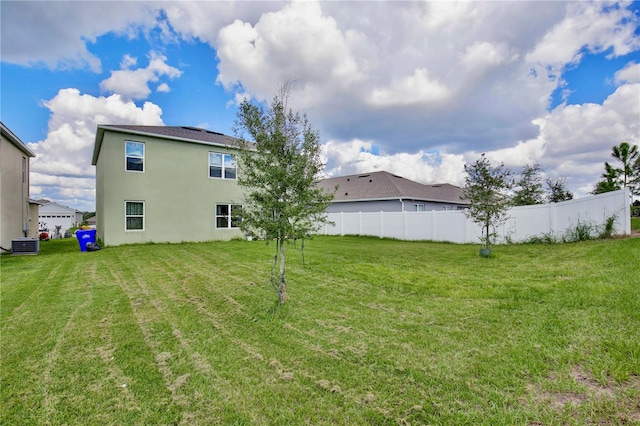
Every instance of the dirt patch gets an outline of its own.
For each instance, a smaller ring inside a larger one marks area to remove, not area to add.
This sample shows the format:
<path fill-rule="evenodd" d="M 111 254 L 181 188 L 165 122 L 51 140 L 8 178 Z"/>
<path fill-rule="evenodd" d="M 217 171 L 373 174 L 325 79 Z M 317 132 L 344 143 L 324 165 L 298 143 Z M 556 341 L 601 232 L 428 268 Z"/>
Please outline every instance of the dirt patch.
<path fill-rule="evenodd" d="M 605 384 L 598 382 L 581 365 L 575 365 L 569 375 L 584 391 L 548 391 L 543 389 L 537 384 L 531 384 L 526 387 L 534 403 L 548 405 L 554 412 L 561 413 L 569 407 L 579 407 L 585 404 L 606 402 L 616 407 L 615 419 L 623 424 L 638 424 L 640 420 L 640 402 L 632 394 L 640 388 L 640 377 L 634 376 L 622 383 L 616 383 L 612 378 L 608 378 Z M 619 424 L 617 423 L 610 423 L 599 418 L 592 418 L 593 424 Z M 549 379 L 556 382 L 555 375 L 551 375 Z M 539 424 L 534 422 L 529 425 Z"/>
<path fill-rule="evenodd" d="M 571 372 L 571 375 L 576 382 L 586 387 L 588 393 L 592 394 L 598 397 L 615 398 L 615 388 L 613 385 L 609 384 L 605 386 L 601 385 L 600 383 L 593 379 L 585 372 L 581 366 L 575 366 Z M 613 383 L 613 380 L 609 380 L 609 383 Z"/>

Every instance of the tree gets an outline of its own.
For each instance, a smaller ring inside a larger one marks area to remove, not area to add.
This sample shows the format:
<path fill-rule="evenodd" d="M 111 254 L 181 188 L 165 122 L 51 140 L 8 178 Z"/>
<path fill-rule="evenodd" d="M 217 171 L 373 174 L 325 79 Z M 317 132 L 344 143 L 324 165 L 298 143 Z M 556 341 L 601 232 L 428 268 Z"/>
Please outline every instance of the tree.
<path fill-rule="evenodd" d="M 630 181 L 631 191 L 632 189 L 633 194 L 640 195 L 640 156 L 636 160 L 634 165 L 632 169 L 633 173 L 633 175 Z"/>
<path fill-rule="evenodd" d="M 596 186 L 592 194 L 599 194 L 614 191 L 621 189 L 619 182 L 619 171 L 613 167 L 607 162 L 605 162 L 605 172 L 601 176 L 601 180 L 596 183 Z"/>
<path fill-rule="evenodd" d="M 516 184 L 517 189 L 516 190 L 512 201 L 514 206 L 522 206 L 527 205 L 542 204 L 544 200 L 543 198 L 544 194 L 542 177 L 541 176 L 542 168 L 537 162 L 532 165 L 525 165 L 522 169 L 520 176 L 520 178 Z"/>
<path fill-rule="evenodd" d="M 634 172 L 633 168 L 635 163 L 639 158 L 638 145 L 630 145 L 626 142 L 621 142 L 620 145 L 612 147 L 612 157 L 617 159 L 622 162 L 622 168 L 615 169 L 621 179 L 622 188 L 626 188 L 629 182 L 628 181 L 629 177 L 633 177 Z"/>
<path fill-rule="evenodd" d="M 483 153 L 481 158 L 470 164 L 465 164 L 464 169 L 467 174 L 462 197 L 470 201 L 470 207 L 464 213 L 471 219 L 482 226 L 482 235 L 481 240 L 485 249 L 489 247 L 495 234 L 495 228 L 506 221 L 508 217 L 507 210 L 510 205 L 510 199 L 506 192 L 513 186 L 512 172 L 502 164 L 493 167 Z"/>
<path fill-rule="evenodd" d="M 548 188 L 549 193 L 547 199 L 549 203 L 555 203 L 559 202 L 566 201 L 573 199 L 573 193 L 566 188 L 566 177 L 560 178 L 547 178 L 545 182 Z"/>
<path fill-rule="evenodd" d="M 285 241 L 303 239 L 327 221 L 325 211 L 334 194 L 328 194 L 315 184 L 319 178 L 324 164 L 320 161 L 319 134 L 310 125 L 306 116 L 295 113 L 287 107 L 290 85 L 286 83 L 280 86 L 279 91 L 268 107 L 245 101 L 239 106 L 234 131 L 240 141 L 238 182 L 245 190 L 245 198 L 241 214 L 241 228 L 246 232 L 263 236 L 266 240 L 276 240 L 276 251 L 275 262 L 279 264 L 279 276 L 272 278 L 280 306 L 285 303 L 287 296 L 285 272 Z"/>

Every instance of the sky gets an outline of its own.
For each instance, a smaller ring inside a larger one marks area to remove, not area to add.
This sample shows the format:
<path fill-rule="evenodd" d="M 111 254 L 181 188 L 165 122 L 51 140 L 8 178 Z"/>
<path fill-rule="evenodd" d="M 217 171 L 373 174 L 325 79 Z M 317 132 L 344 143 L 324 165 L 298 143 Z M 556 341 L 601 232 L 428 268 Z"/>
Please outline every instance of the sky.
<path fill-rule="evenodd" d="M 293 83 L 289 106 L 306 115 L 320 135 L 325 177 L 385 170 L 419 182 L 464 185 L 464 164 L 476 161 L 481 154 L 518 172 L 525 165 L 540 164 L 548 178 L 566 178 L 566 186 L 578 197 L 589 195 L 604 170 L 604 161 L 613 162 L 611 148 L 623 141 L 640 145 L 640 2 L 483 1 L 453 2 L 381 1 L 198 1 L 164 2 L 124 1 L 0 1 L 0 119 L 38 155 L 31 160 L 30 197 L 44 198 L 84 211 L 95 211 L 95 167 L 90 165 L 97 124 L 124 124 L 194 126 L 232 135 L 237 106 L 243 99 L 268 103 L 284 81 Z"/>

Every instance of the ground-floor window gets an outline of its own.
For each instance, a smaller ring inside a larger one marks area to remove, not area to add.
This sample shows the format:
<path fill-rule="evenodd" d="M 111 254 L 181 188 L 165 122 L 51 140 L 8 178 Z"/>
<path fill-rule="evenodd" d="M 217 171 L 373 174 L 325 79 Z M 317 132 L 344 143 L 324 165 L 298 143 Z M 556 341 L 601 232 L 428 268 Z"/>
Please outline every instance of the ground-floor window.
<path fill-rule="evenodd" d="M 128 231 L 144 230 L 144 221 L 145 205 L 144 201 L 125 201 L 125 229 Z"/>
<path fill-rule="evenodd" d="M 240 217 L 242 206 L 238 204 L 216 204 L 216 228 L 240 228 L 241 217 Z"/>
<path fill-rule="evenodd" d="M 414 204 L 415 210 L 415 211 L 422 212 L 424 211 L 424 204 Z"/>

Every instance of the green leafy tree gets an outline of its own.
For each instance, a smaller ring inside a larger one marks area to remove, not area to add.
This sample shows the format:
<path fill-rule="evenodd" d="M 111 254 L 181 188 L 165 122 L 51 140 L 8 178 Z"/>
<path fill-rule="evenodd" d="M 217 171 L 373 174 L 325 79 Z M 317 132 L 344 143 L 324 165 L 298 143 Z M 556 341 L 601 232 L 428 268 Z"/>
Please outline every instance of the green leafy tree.
<path fill-rule="evenodd" d="M 463 191 L 463 198 L 469 200 L 470 204 L 469 209 L 465 210 L 465 214 L 475 222 L 482 226 L 482 235 L 481 240 L 484 248 L 489 248 L 495 235 L 495 228 L 505 222 L 509 217 L 507 211 L 511 204 L 507 191 L 513 187 L 512 171 L 502 163 L 497 166 L 493 166 L 483 153 L 481 158 L 470 164 L 465 164 L 464 169 L 467 174 Z"/>
<path fill-rule="evenodd" d="M 544 196 L 543 181 L 541 176 L 542 170 L 541 166 L 537 162 L 532 165 L 525 165 L 522 169 L 519 180 L 515 183 L 516 189 L 512 201 L 514 206 L 519 206 L 541 204 L 544 202 Z"/>
<path fill-rule="evenodd" d="M 639 158 L 638 145 L 631 145 L 626 142 L 621 142 L 620 145 L 612 147 L 612 157 L 617 159 L 622 163 L 622 167 L 615 169 L 621 181 L 622 188 L 626 188 L 629 183 L 629 177 L 633 178 L 634 172 L 633 168 L 635 163 Z"/>
<path fill-rule="evenodd" d="M 630 184 L 632 191 L 635 195 L 640 195 L 640 156 L 636 160 L 634 165 L 632 169 L 633 173 L 633 175 L 630 180 Z"/>
<path fill-rule="evenodd" d="M 562 177 L 563 178 L 547 178 L 545 181 L 548 191 L 547 201 L 550 203 L 554 203 L 571 200 L 574 196 L 572 192 L 566 188 L 566 178 Z"/>
<path fill-rule="evenodd" d="M 272 278 L 280 306 L 287 300 L 287 289 L 285 273 L 285 241 L 303 239 L 327 222 L 326 209 L 333 196 L 315 185 L 324 166 L 320 159 L 319 134 L 311 126 L 306 116 L 295 113 L 287 106 L 290 88 L 290 84 L 283 84 L 268 107 L 245 100 L 238 109 L 234 131 L 240 142 L 238 183 L 245 189 L 245 198 L 241 216 L 241 230 L 277 242 L 275 264 L 279 264 L 279 275 Z"/>
<path fill-rule="evenodd" d="M 597 182 L 593 194 L 599 194 L 614 191 L 621 189 L 619 176 L 619 170 L 616 169 L 607 162 L 605 162 L 605 173 L 602 174 L 600 181 Z"/>

